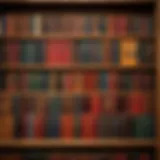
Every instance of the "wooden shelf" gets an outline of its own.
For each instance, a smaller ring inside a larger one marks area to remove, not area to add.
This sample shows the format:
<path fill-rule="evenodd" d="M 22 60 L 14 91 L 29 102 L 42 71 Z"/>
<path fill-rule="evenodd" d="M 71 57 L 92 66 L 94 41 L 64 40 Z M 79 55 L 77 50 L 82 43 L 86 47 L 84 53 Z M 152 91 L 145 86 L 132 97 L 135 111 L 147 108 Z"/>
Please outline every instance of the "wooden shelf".
<path fill-rule="evenodd" d="M 54 148 L 54 147 L 58 148 L 62 148 L 67 147 L 67 148 L 78 147 L 97 148 L 102 147 L 106 148 L 104 147 L 154 147 L 156 143 L 155 142 L 154 140 L 149 140 L 145 139 L 141 140 L 133 139 L 112 139 L 104 140 L 106 139 L 94 140 L 84 140 L 80 139 L 68 140 L 63 139 L 59 140 L 49 139 L 39 140 L 29 139 L 25 139 L 23 140 L 0 140 L 0 148 L 29 148 L 33 147 L 40 148 Z"/>
<path fill-rule="evenodd" d="M 9 3 L 20 4 L 110 4 L 119 3 L 117 4 L 121 3 L 124 4 L 128 3 L 135 4 L 140 4 L 153 3 L 156 1 L 154 0 L 22 0 L 24 1 L 20 0 L 1 0 L 0 3 L 11 4 Z"/>
<path fill-rule="evenodd" d="M 130 91 L 116 91 L 118 90 L 114 91 L 105 89 L 107 90 L 105 91 L 100 90 L 92 91 L 83 91 L 85 90 L 76 91 L 76 90 L 71 92 L 69 91 L 56 91 L 52 90 L 48 91 L 44 90 L 34 91 L 35 90 L 31 91 L 33 90 L 25 91 L 16 91 L 18 92 L 14 91 L 13 92 L 5 91 L 0 91 L 0 97 L 3 98 L 9 98 L 13 96 L 25 96 L 42 97 L 47 97 L 56 95 L 64 97 L 68 97 L 76 95 L 91 95 L 96 94 L 105 95 L 109 94 L 113 95 L 115 94 L 124 96 L 129 94 L 130 93 L 131 93 Z M 132 92 L 141 93 L 145 95 L 149 95 L 154 92 L 156 91 L 152 90 L 132 90 Z"/>
<path fill-rule="evenodd" d="M 44 70 L 49 71 L 68 71 L 87 70 L 123 70 L 151 70 L 155 69 L 155 66 L 152 64 L 143 65 L 133 66 L 112 65 L 98 64 L 94 64 L 72 65 L 61 65 L 51 66 L 47 66 L 43 64 L 30 64 L 24 65 L 25 64 L 21 65 L 12 65 L 14 66 L 8 65 L 0 65 L 0 70 L 18 71 L 32 70 L 40 71 Z"/>
<path fill-rule="evenodd" d="M 108 40 L 115 39 L 123 39 L 131 37 L 137 39 L 144 39 L 149 40 L 149 39 L 153 40 L 155 38 L 154 36 L 142 35 L 133 35 L 131 34 L 122 36 L 124 35 L 122 35 L 110 36 L 102 34 L 76 34 L 78 33 L 72 34 L 67 34 L 63 33 L 61 34 L 49 34 L 35 35 L 29 34 L 25 35 L 21 35 L 17 34 L 19 35 L 1 36 L 0 38 L 3 39 L 36 39 L 34 40 L 39 39 L 55 39 L 53 38 L 58 39 L 75 39 L 75 40 L 88 38 L 89 39 L 104 39 Z"/>

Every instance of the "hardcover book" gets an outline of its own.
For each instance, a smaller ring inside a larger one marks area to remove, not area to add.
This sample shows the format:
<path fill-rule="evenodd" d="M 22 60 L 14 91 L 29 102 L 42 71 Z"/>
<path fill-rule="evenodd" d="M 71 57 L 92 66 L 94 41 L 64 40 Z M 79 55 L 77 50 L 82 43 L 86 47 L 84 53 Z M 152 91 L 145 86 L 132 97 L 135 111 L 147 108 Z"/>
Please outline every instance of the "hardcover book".
<path fill-rule="evenodd" d="M 120 47 L 121 49 L 120 54 L 121 52 L 120 57 L 120 61 L 121 65 L 133 66 L 137 65 L 138 61 L 137 55 L 138 49 L 137 51 L 138 47 L 137 42 L 133 39 L 126 39 L 122 41 Z"/>
<path fill-rule="evenodd" d="M 40 14 L 35 14 L 31 15 L 30 19 L 31 17 L 31 31 L 33 35 L 38 36 L 42 34 L 42 15 Z"/>

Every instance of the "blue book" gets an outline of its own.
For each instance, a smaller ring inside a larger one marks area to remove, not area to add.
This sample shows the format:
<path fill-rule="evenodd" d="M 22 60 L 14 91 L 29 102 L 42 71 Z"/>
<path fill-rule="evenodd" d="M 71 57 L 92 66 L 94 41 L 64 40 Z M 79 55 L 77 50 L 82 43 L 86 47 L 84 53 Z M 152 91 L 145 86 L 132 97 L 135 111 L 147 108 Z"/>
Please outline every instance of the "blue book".
<path fill-rule="evenodd" d="M 21 42 L 20 53 L 20 59 L 21 63 L 28 64 L 34 64 L 36 61 L 36 43 L 33 41 L 29 41 L 25 40 Z"/>
<path fill-rule="evenodd" d="M 46 136 L 49 137 L 58 137 L 60 132 L 60 115 L 62 108 L 62 102 L 61 97 L 57 96 L 58 97 L 53 97 L 49 99 L 48 110 L 47 116 L 48 114 L 46 125 Z"/>
<path fill-rule="evenodd" d="M 119 64 L 120 60 L 120 44 L 119 40 L 112 40 L 110 46 L 111 61 L 113 64 Z"/>
<path fill-rule="evenodd" d="M 108 73 L 104 72 L 101 72 L 99 75 L 99 80 L 98 84 L 99 82 L 98 86 L 99 84 L 99 89 L 104 90 L 108 88 Z"/>

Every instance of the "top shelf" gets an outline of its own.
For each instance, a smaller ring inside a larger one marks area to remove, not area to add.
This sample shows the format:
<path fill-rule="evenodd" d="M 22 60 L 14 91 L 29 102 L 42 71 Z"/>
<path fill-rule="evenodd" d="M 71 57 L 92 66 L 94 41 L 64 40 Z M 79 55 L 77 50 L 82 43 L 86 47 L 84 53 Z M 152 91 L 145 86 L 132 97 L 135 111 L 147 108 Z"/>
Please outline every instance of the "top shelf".
<path fill-rule="evenodd" d="M 124 4 L 140 4 L 153 3 L 156 1 L 154 0 L 22 0 L 24 1 L 20 0 L 1 0 L 0 3 L 11 4 L 9 3 L 20 4 L 63 4 L 61 3 L 66 4 L 121 4 L 119 3 Z"/>

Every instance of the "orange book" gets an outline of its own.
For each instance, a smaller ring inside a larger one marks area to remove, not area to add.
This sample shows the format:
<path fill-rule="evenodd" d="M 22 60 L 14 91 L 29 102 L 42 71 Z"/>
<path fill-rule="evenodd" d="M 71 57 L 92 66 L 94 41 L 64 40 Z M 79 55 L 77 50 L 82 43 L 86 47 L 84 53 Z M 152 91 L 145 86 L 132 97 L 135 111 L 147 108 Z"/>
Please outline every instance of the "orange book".
<path fill-rule="evenodd" d="M 138 60 L 137 59 L 137 50 L 138 46 L 137 42 L 133 39 L 131 38 L 130 38 L 123 40 L 120 44 L 120 64 L 123 65 L 129 66 L 133 66 L 137 65 Z"/>
<path fill-rule="evenodd" d="M 69 113 L 65 114 L 61 114 L 60 119 L 60 137 L 69 139 L 72 138 L 73 138 L 74 134 L 74 121 L 73 114 Z"/>

